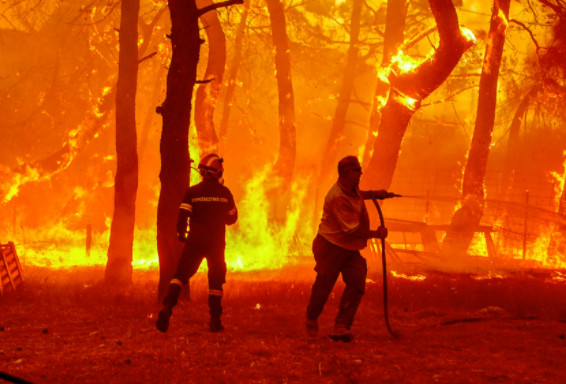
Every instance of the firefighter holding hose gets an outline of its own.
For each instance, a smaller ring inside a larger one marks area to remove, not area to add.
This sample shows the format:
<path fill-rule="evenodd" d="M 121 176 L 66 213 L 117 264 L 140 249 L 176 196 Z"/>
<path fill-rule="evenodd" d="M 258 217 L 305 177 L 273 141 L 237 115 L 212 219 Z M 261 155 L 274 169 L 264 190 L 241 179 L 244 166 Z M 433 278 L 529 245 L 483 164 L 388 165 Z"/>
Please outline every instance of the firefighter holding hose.
<path fill-rule="evenodd" d="M 210 332 L 218 332 L 224 330 L 221 320 L 222 308 L 221 304 L 226 273 L 225 252 L 225 226 L 233 224 L 237 221 L 238 213 L 231 191 L 223 183 L 223 160 L 217 154 L 210 154 L 203 157 L 198 166 L 198 170 L 203 179 L 199 184 L 189 187 L 185 194 L 180 206 L 177 225 L 177 233 L 179 240 L 185 243 L 176 272 L 170 283 L 167 295 L 163 301 L 163 306 L 158 315 L 156 326 L 159 331 L 166 332 L 169 326 L 169 322 L 173 308 L 177 303 L 182 288 L 197 271 L 204 258 L 207 259 L 209 292 L 208 301 L 210 312 Z M 187 234 L 187 224 L 189 229 Z"/>
<path fill-rule="evenodd" d="M 363 191 L 358 188 L 362 172 L 358 159 L 354 156 L 346 156 L 338 162 L 338 179 L 326 195 L 319 229 L 312 246 L 314 256 L 316 263 L 315 270 L 317 274 L 312 289 L 306 315 L 306 331 L 311 336 L 316 336 L 318 329 L 318 318 L 340 274 L 346 286 L 342 295 L 333 331 L 329 336 L 336 341 L 350 342 L 354 339 L 350 331 L 358 307 L 365 291 L 365 284 L 367 273 L 367 264 L 365 258 L 359 252 L 367 246 L 367 240 L 371 238 L 385 239 L 388 234 L 387 227 L 381 226 L 376 230 L 370 230 L 369 216 L 364 201 L 368 199 L 384 199 L 397 196 L 384 190 Z"/>

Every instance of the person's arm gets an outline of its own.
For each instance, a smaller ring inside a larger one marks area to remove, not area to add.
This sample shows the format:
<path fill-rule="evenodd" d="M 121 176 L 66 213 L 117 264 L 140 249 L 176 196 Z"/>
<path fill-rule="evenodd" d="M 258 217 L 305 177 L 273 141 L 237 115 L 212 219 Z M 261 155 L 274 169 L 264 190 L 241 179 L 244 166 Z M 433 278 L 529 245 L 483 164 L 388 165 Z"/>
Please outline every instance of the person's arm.
<path fill-rule="evenodd" d="M 179 208 L 179 211 L 177 223 L 177 236 L 180 241 L 186 241 L 187 235 L 187 230 L 188 220 L 192 212 L 192 205 L 190 204 L 191 200 L 188 190 Z"/>
<path fill-rule="evenodd" d="M 372 238 L 386 238 L 388 234 L 387 228 L 380 226 L 377 230 L 363 229 L 360 225 L 359 213 L 355 210 L 347 199 L 343 198 L 335 199 L 331 204 L 331 209 L 334 215 L 344 232 L 354 237 L 367 239 Z"/>
<path fill-rule="evenodd" d="M 235 223 L 237 221 L 238 217 L 238 212 L 232 195 L 231 192 L 228 192 L 229 196 L 228 201 L 228 210 L 226 215 L 225 224 L 227 225 L 231 225 Z"/>
<path fill-rule="evenodd" d="M 399 197 L 400 195 L 390 192 L 386 190 L 360 190 L 360 192 L 364 200 L 373 199 L 382 200 L 394 197 Z"/>
<path fill-rule="evenodd" d="M 360 228 L 353 232 L 352 234 L 353 236 L 368 239 L 373 238 L 377 238 L 384 239 L 388 236 L 388 231 L 386 227 L 382 226 L 381 226 L 376 230 L 364 230 Z"/>

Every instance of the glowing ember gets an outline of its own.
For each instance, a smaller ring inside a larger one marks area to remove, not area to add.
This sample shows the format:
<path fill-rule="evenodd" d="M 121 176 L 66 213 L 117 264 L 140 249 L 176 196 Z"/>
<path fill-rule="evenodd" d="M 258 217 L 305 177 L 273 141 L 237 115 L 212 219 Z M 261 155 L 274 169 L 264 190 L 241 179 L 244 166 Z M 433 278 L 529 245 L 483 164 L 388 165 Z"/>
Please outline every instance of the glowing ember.
<path fill-rule="evenodd" d="M 391 270 L 391 275 L 394 277 L 408 280 L 415 281 L 424 281 L 426 278 L 426 276 L 417 274 L 418 275 L 413 275 L 409 276 L 409 275 L 403 273 L 399 273 L 393 270 Z"/>
<path fill-rule="evenodd" d="M 489 272 L 488 274 L 484 275 L 475 275 L 471 276 L 474 280 L 478 280 L 479 281 L 483 280 L 496 279 L 503 279 L 504 277 L 505 276 Z"/>
<path fill-rule="evenodd" d="M 558 271 L 554 271 L 552 274 L 551 278 L 553 281 L 562 282 L 566 282 L 566 273 L 563 273 Z"/>

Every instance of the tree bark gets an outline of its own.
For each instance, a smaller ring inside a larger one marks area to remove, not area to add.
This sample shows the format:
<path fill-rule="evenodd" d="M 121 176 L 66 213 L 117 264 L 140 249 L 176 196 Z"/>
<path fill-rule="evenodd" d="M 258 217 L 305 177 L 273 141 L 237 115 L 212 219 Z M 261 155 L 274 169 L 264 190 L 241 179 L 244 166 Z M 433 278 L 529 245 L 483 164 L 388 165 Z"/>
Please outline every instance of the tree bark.
<path fill-rule="evenodd" d="M 278 92 L 279 135 L 280 139 L 278 157 L 274 169 L 275 176 L 281 178 L 281 185 L 284 192 L 290 184 L 294 168 L 296 153 L 296 143 L 295 120 L 294 97 L 292 82 L 289 48 L 284 10 L 281 0 L 267 0 L 267 4 L 270 18 L 273 42 L 275 49 L 275 63 Z"/>
<path fill-rule="evenodd" d="M 158 301 L 162 300 L 166 293 L 169 282 L 175 272 L 176 264 L 182 248 L 182 243 L 178 241 L 176 234 L 176 223 L 179 206 L 185 191 L 189 187 L 190 175 L 190 160 L 188 142 L 188 137 L 191 109 L 191 100 L 196 79 L 196 71 L 199 58 L 200 43 L 197 8 L 195 0 L 169 0 L 168 4 L 170 8 L 172 56 L 167 77 L 166 97 L 163 103 L 158 109 L 163 121 L 160 145 L 161 163 L 160 179 L 161 187 L 157 210 L 157 246 L 160 268 L 158 291 Z"/>
<path fill-rule="evenodd" d="M 138 62 L 138 52 L 137 45 L 138 37 L 137 28 L 139 8 L 139 0 L 122 0 L 119 39 L 119 66 L 116 97 L 116 141 L 117 169 L 115 179 L 114 211 L 112 220 L 105 277 L 106 283 L 114 287 L 124 287 L 131 283 L 132 277 L 132 249 L 134 234 L 135 212 L 135 206 L 138 183 L 138 167 L 135 107 L 137 84 Z"/>
<path fill-rule="evenodd" d="M 480 81 L 478 101 L 478 106 L 474 131 L 463 178 L 462 197 L 462 206 L 455 213 L 451 221 L 451 225 L 445 236 L 442 246 L 442 252 L 452 257 L 465 254 L 472 240 L 474 233 L 474 227 L 479 224 L 483 215 L 485 195 L 483 185 L 489 153 L 495 117 L 498 76 L 500 67 L 509 15 L 510 0 L 495 0 L 493 8 Z"/>
<path fill-rule="evenodd" d="M 337 156 L 340 144 L 344 138 L 344 134 L 346 118 L 352 92 L 354 88 L 354 83 L 358 58 L 359 46 L 360 19 L 363 2 L 362 0 L 353 0 L 353 4 L 350 27 L 350 38 L 344 75 L 337 103 L 330 133 L 322 158 L 318 187 L 324 189 L 328 188 L 329 180 L 336 178 L 336 165 L 338 161 Z M 315 194 L 318 198 L 319 193 Z"/>
<path fill-rule="evenodd" d="M 247 17 L 249 10 L 249 0 L 244 5 L 239 24 L 236 33 L 234 45 L 234 55 L 228 70 L 227 86 L 223 106 L 222 116 L 219 131 L 219 140 L 222 142 L 227 134 L 232 103 L 232 100 L 235 88 L 238 69 L 241 61 L 242 51 L 242 44 L 245 31 Z"/>
<path fill-rule="evenodd" d="M 412 71 L 404 72 L 397 68 L 391 68 L 388 78 L 390 89 L 386 105 L 383 110 L 378 135 L 375 142 L 373 153 L 361 182 L 362 188 L 368 189 L 389 188 L 399 155 L 402 140 L 410 120 L 422 101 L 443 83 L 457 64 L 464 52 L 473 45 L 473 41 L 464 36 L 459 27 L 457 15 L 451 0 L 429 0 L 432 11 L 437 24 L 440 41 L 435 53 Z"/>
<path fill-rule="evenodd" d="M 406 17 L 407 11 L 407 0 L 387 0 L 386 19 L 383 48 L 383 53 L 381 65 L 378 70 L 380 73 L 386 70 L 390 65 L 391 59 L 403 43 Z M 373 98 L 368 131 L 362 161 L 362 168 L 366 168 L 373 153 L 373 147 L 378 131 L 381 119 L 381 113 L 387 99 L 387 93 L 389 89 L 389 84 L 378 74 L 376 87 Z"/>
<path fill-rule="evenodd" d="M 203 80 L 210 82 L 199 84 L 196 92 L 195 105 L 195 125 L 201 153 L 218 153 L 218 137 L 215 130 L 213 117 L 219 94 L 222 86 L 226 60 L 226 43 L 225 36 L 216 12 L 208 12 L 200 16 L 201 23 L 205 30 L 208 40 L 208 59 L 205 74 Z M 197 0 L 197 6 L 201 8 L 212 4 L 212 0 Z"/>

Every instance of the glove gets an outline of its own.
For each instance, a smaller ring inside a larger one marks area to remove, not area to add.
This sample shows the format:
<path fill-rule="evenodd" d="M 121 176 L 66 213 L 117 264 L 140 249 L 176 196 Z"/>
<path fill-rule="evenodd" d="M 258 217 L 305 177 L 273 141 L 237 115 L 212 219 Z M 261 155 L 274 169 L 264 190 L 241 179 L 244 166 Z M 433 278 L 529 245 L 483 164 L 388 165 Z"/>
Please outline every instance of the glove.
<path fill-rule="evenodd" d="M 388 231 L 386 227 L 382 226 L 380 226 L 376 231 L 377 238 L 384 239 L 388 236 Z"/>
<path fill-rule="evenodd" d="M 370 193 L 371 198 L 374 199 L 382 200 L 395 197 L 400 197 L 402 196 L 385 190 L 371 190 Z"/>

